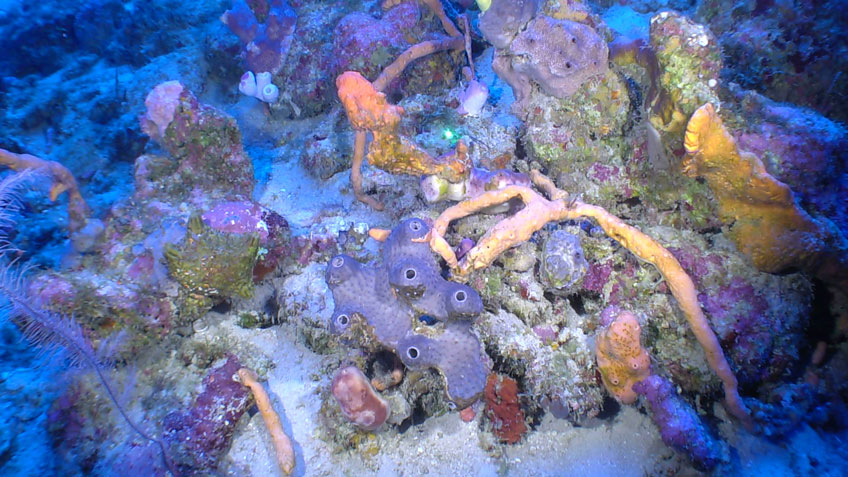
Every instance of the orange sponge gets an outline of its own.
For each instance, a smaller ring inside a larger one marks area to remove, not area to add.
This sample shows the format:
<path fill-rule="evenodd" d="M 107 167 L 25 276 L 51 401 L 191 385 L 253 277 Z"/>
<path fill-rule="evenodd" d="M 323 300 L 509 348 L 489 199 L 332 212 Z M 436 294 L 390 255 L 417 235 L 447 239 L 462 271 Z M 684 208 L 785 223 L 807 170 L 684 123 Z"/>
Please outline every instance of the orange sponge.
<path fill-rule="evenodd" d="M 600 331 L 596 338 L 596 358 L 604 384 L 608 391 L 622 403 L 630 404 L 636 401 L 637 395 L 631 386 L 636 383 L 650 376 L 650 358 L 641 344 L 640 334 L 641 328 L 636 317 L 630 312 L 624 311 L 619 313 L 608 327 Z"/>
<path fill-rule="evenodd" d="M 376 90 L 372 84 L 358 72 L 348 71 L 338 76 L 336 80 L 337 91 L 352 126 L 356 130 L 367 130 L 393 133 L 401 119 L 403 108 L 388 103 L 384 94 Z"/>
<path fill-rule="evenodd" d="M 734 139 L 724 127 L 712 104 L 707 103 L 694 112 L 687 125 L 684 144 L 687 153 L 683 163 L 683 172 L 693 177 L 703 177 L 715 195 L 722 220 L 731 225 L 729 235 L 741 252 L 750 258 L 755 266 L 762 271 L 774 273 L 797 268 L 817 276 L 826 282 L 844 287 L 848 284 L 848 242 L 836 227 L 826 219 L 813 218 L 797 204 L 790 188 L 769 174 L 760 159 L 750 153 L 740 152 Z"/>

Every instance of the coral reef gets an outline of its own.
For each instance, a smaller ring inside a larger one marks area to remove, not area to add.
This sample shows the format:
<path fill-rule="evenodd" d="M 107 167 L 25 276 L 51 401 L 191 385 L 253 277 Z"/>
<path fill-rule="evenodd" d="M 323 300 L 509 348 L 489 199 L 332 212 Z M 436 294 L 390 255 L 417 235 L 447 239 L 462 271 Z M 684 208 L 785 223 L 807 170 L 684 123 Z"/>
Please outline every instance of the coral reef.
<path fill-rule="evenodd" d="M 659 269 L 687 319 L 691 328 L 706 354 L 711 368 L 723 382 L 726 404 L 733 415 L 750 426 L 750 418 L 738 392 L 738 382 L 724 355 L 723 351 L 700 306 L 692 280 L 669 251 L 653 239 L 619 219 L 600 207 L 588 205 L 576 200 L 567 201 L 567 193 L 559 189 L 546 177 L 534 170 L 530 177 L 536 186 L 546 191 L 552 200 L 546 199 L 532 189 L 518 186 L 511 186 L 499 191 L 491 191 L 448 208 L 439 216 L 427 238 L 433 250 L 442 256 L 457 276 L 467 275 L 472 270 L 486 267 L 505 250 L 521 242 L 528 240 L 532 234 L 551 221 L 590 217 L 596 220 L 606 233 L 638 257 L 651 263 Z M 460 262 L 443 236 L 451 222 L 490 206 L 502 203 L 514 197 L 521 198 L 526 204 L 522 210 L 500 222 L 485 234 Z"/>
<path fill-rule="evenodd" d="M 51 186 L 49 197 L 30 190 L 9 204 L 22 218 L 16 225 L 0 210 L 0 252 L 34 266 L 21 287 L 14 272 L 0 278 L 1 292 L 38 319 L 0 316 L 0 380 L 0 474 L 125 475 L 272 475 L 276 473 L 431 474 L 613 474 L 625 469 L 644 474 L 741 473 L 833 474 L 846 467 L 836 433 L 848 428 L 848 296 L 846 128 L 809 110 L 773 101 L 743 87 L 803 103 L 838 119 L 845 81 L 838 2 L 700 0 L 598 0 L 377 0 L 345 2 L 296 0 L 94 0 L 83 5 L 12 1 L 0 7 L 0 111 L 0 166 L 48 168 L 33 184 Z M 95 361 L 95 375 L 34 377 L 39 359 L 14 343 L 21 334 L 69 346 L 71 360 Z M 69 210 L 48 202 L 67 190 Z"/>
<path fill-rule="evenodd" d="M 372 336 L 377 347 L 385 347 L 397 353 L 404 364 L 411 369 L 437 368 L 444 377 L 448 397 L 460 407 L 465 407 L 476 400 L 484 389 L 487 372 L 487 365 L 479 341 L 471 329 L 468 319 L 472 319 L 483 310 L 478 293 L 468 286 L 445 281 L 438 272 L 438 266 L 426 242 L 420 240 L 427 236 L 431 228 L 419 219 L 409 219 L 400 223 L 387 238 L 382 250 L 382 264 L 366 267 L 345 254 L 334 257 L 327 268 L 326 280 L 333 294 L 335 309 L 330 323 L 337 332 L 349 334 L 364 326 L 366 335 Z M 423 326 L 419 319 L 423 314 L 419 309 L 450 320 L 439 326 Z M 356 318 L 362 316 L 363 324 Z"/>
<path fill-rule="evenodd" d="M 357 71 L 367 78 L 376 78 L 396 57 L 417 44 L 425 44 L 443 37 L 438 30 L 444 30 L 450 37 L 459 36 L 459 32 L 445 14 L 440 2 L 420 2 L 407 0 L 393 5 L 384 5 L 382 17 L 378 21 L 369 15 L 357 12 L 351 13 L 340 20 L 334 31 L 333 45 L 335 49 L 335 75 L 348 71 Z M 411 62 L 408 72 L 402 74 L 398 73 L 379 90 L 387 92 L 399 91 L 405 94 L 426 93 L 437 93 L 452 86 L 456 79 L 456 59 L 460 49 L 454 51 L 430 52 L 426 61 Z"/>

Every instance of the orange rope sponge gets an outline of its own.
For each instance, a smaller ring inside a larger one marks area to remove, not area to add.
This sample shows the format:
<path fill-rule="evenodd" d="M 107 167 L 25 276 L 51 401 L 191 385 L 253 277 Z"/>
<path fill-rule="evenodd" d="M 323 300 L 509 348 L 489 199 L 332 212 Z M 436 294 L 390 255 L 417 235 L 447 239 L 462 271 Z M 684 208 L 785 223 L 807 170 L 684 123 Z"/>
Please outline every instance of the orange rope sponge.
<path fill-rule="evenodd" d="M 69 229 L 73 232 L 81 230 L 86 224 L 90 211 L 79 190 L 78 184 L 70 171 L 63 165 L 58 162 L 46 160 L 29 154 L 16 154 L 4 149 L 0 148 L 0 164 L 16 171 L 28 169 L 43 169 L 49 174 L 52 181 L 49 193 L 50 200 L 55 201 L 63 192 L 68 192 L 69 196 L 68 210 L 69 220 Z"/>
<path fill-rule="evenodd" d="M 272 405 L 269 397 L 263 386 L 258 381 L 258 377 L 252 370 L 245 368 L 241 368 L 237 373 L 239 379 L 242 384 L 250 389 L 253 394 L 260 413 L 271 436 L 276 455 L 278 466 L 285 475 L 290 475 L 294 469 L 295 461 L 295 457 L 291 439 L 284 432 L 279 416 L 274 409 Z"/>

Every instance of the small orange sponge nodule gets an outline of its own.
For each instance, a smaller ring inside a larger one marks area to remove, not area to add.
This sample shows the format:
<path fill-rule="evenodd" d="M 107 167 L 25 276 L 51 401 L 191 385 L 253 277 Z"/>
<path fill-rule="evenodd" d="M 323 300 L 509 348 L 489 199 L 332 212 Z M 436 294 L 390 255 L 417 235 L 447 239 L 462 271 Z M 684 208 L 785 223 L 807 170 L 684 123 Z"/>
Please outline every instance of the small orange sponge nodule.
<path fill-rule="evenodd" d="M 630 404 L 636 401 L 638 395 L 631 389 L 634 384 L 650 376 L 650 357 L 642 346 L 640 337 L 641 328 L 636 317 L 631 312 L 623 311 L 618 313 L 610 325 L 606 328 L 601 330 L 596 337 L 596 359 L 605 387 L 619 401 L 626 404 Z"/>

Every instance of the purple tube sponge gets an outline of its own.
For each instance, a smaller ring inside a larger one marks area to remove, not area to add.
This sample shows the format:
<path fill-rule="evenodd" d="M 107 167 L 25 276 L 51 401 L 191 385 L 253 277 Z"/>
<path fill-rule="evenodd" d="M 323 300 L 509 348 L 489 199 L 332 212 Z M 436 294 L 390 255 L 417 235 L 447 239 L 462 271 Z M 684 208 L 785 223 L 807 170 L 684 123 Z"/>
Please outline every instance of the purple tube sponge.
<path fill-rule="evenodd" d="M 633 391 L 645 397 L 650 405 L 653 419 L 660 431 L 662 439 L 666 444 L 678 451 L 685 453 L 699 470 L 709 471 L 725 460 L 725 447 L 722 442 L 714 438 L 704 425 L 694 410 L 678 395 L 669 381 L 657 375 L 653 375 L 633 385 Z"/>
<path fill-rule="evenodd" d="M 279 72 L 283 67 L 290 48 L 297 21 L 296 13 L 286 0 L 235 0 L 232 9 L 225 12 L 221 17 L 221 21 L 227 25 L 240 39 L 245 44 L 243 54 L 247 69 L 256 73 L 269 72 L 272 76 Z"/>

